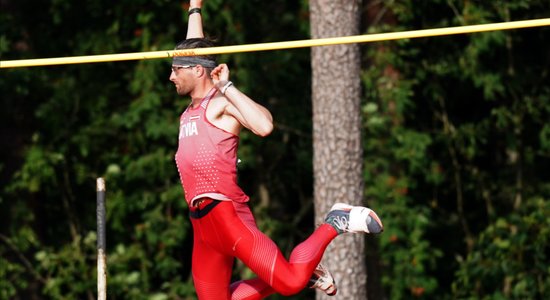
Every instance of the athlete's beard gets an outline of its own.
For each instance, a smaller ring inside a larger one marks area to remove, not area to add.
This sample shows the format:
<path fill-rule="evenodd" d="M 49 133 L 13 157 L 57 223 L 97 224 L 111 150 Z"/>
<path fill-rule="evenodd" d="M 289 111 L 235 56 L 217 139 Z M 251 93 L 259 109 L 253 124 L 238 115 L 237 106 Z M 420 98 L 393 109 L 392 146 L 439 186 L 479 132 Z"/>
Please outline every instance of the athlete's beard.
<path fill-rule="evenodd" d="M 186 96 L 189 95 L 190 91 L 190 89 L 183 87 L 185 86 L 180 85 L 176 85 L 176 90 L 178 94 L 178 95 L 182 96 Z"/>
<path fill-rule="evenodd" d="M 183 92 L 181 89 L 177 89 L 177 91 L 178 95 L 182 96 L 186 96 L 188 93 L 187 92 Z"/>

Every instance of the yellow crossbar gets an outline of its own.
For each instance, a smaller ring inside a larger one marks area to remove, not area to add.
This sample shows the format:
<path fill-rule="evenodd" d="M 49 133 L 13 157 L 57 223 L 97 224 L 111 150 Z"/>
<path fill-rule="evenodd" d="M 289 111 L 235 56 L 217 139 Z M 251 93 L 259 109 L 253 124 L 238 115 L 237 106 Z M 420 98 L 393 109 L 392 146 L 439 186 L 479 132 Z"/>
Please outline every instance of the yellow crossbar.
<path fill-rule="evenodd" d="M 177 50 L 144 52 L 100 55 L 66 57 L 34 59 L 0 61 L 0 68 L 7 68 L 54 65 L 106 62 L 115 61 L 169 58 L 176 56 L 186 56 L 220 54 L 275 50 L 344 44 L 373 42 L 413 38 L 461 34 L 479 32 L 516 29 L 521 28 L 548 26 L 550 25 L 550 18 L 529 20 L 453 27 L 385 33 L 361 35 L 342 37 L 327 38 L 279 42 L 253 44 L 204 48 L 193 49 L 189 50 Z"/>

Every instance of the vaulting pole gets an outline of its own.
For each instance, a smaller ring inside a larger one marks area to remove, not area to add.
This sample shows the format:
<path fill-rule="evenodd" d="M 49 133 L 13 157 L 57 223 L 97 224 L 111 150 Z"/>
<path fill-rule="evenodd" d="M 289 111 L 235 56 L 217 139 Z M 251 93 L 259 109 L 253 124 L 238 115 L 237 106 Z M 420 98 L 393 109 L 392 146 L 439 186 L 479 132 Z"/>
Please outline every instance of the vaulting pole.
<path fill-rule="evenodd" d="M 389 33 L 384 33 L 328 38 L 255 44 L 215 47 L 186 50 L 176 50 L 130 53 L 67 57 L 0 61 L 0 68 L 6 68 L 69 64 L 90 63 L 131 60 L 153 59 L 160 58 L 170 58 L 176 56 L 186 56 L 220 54 L 261 51 L 288 49 L 341 44 L 375 42 L 402 39 L 449 35 L 502 30 L 506 30 L 531 27 L 550 26 L 550 18 L 538 19 L 475 25 L 418 30 Z"/>
<path fill-rule="evenodd" d="M 105 193 L 106 191 L 105 186 L 105 182 L 103 178 L 97 178 L 96 184 L 97 188 L 97 208 L 96 210 L 97 216 L 97 284 L 98 293 L 97 300 L 106 300 L 106 296 L 107 286 L 106 288 L 107 280 L 106 255 L 105 251 L 106 245 L 105 220 Z"/>

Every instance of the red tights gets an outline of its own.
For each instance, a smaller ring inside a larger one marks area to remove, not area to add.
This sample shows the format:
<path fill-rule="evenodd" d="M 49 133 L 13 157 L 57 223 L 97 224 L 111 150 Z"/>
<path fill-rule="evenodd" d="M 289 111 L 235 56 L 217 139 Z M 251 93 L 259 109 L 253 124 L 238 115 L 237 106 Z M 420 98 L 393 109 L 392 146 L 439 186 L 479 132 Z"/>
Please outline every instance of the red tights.
<path fill-rule="evenodd" d="M 274 242 L 260 231 L 257 227 L 253 216 L 247 205 L 230 201 L 222 201 L 205 215 L 198 218 L 191 218 L 194 231 L 194 241 L 192 263 L 192 270 L 194 283 L 199 299 L 204 300 L 244 300 L 262 299 L 275 292 L 285 295 L 295 294 L 305 288 L 315 268 L 320 261 L 327 246 L 337 235 L 336 230 L 328 224 L 324 224 L 317 228 L 310 237 L 296 247 L 292 252 L 288 261 L 284 257 Z M 238 281 L 230 284 L 234 258 L 238 258 L 254 272 L 258 277 L 253 279 Z M 207 200 L 199 205 L 199 210 L 210 204 L 213 200 Z M 191 212 L 196 212 L 197 208 L 191 208 Z"/>

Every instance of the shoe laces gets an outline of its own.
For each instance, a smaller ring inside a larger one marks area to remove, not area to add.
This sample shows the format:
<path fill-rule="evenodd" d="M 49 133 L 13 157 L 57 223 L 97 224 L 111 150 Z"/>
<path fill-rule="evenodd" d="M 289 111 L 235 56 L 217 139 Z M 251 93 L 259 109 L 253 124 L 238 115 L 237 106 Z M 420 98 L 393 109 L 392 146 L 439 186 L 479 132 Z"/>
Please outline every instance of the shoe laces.
<path fill-rule="evenodd" d="M 313 284 L 309 287 L 318 289 L 324 292 L 328 295 L 331 296 L 336 294 L 336 288 L 334 280 L 326 268 L 320 264 L 319 264 L 314 272 L 310 281 Z"/>
<path fill-rule="evenodd" d="M 349 222 L 348 218 L 345 216 L 335 216 L 334 220 L 333 218 L 333 223 L 335 227 L 336 227 L 341 231 L 343 232 L 347 230 Z"/>
<path fill-rule="evenodd" d="M 332 285 L 334 283 L 324 280 L 327 278 L 319 277 L 315 283 L 314 286 L 314 288 L 318 288 L 324 291 L 328 290 Z"/>

